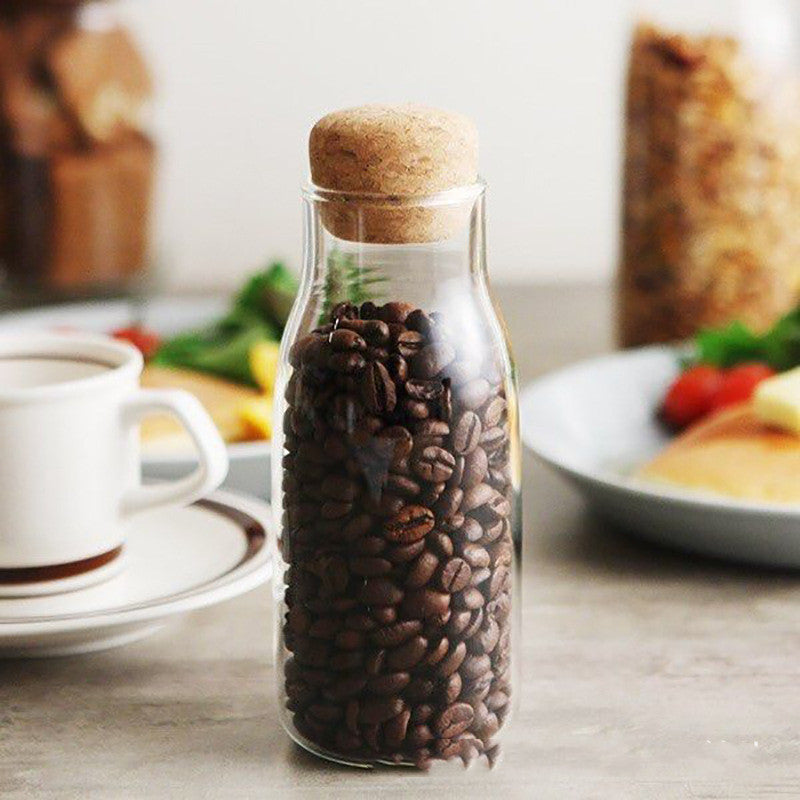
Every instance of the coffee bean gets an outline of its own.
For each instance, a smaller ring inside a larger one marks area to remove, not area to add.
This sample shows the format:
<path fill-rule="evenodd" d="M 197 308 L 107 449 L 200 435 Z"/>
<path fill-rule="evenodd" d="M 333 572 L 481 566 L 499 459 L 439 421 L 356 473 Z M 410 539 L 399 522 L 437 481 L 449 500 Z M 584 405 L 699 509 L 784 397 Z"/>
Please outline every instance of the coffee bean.
<path fill-rule="evenodd" d="M 450 602 L 450 595 L 423 588 L 408 591 L 403 600 L 402 607 L 403 613 L 411 619 L 420 619 L 444 613 L 448 609 Z"/>
<path fill-rule="evenodd" d="M 389 541 L 406 544 L 422 539 L 431 531 L 435 523 L 435 518 L 430 509 L 417 505 L 408 505 L 403 508 L 393 517 L 385 523 L 386 537 Z"/>
<path fill-rule="evenodd" d="M 505 398 L 496 396 L 487 401 L 481 412 L 481 417 L 485 428 L 489 429 L 498 426 L 506 412 L 507 404 Z"/>
<path fill-rule="evenodd" d="M 458 592 L 470 583 L 471 571 L 469 564 L 463 559 L 459 558 L 452 558 L 444 564 L 439 575 L 439 585 L 447 592 Z"/>
<path fill-rule="evenodd" d="M 408 685 L 411 679 L 410 674 L 404 671 L 399 671 L 378 675 L 366 681 L 366 690 L 372 694 L 381 695 L 396 695 L 403 691 Z"/>
<path fill-rule="evenodd" d="M 407 671 L 411 669 L 422 660 L 427 650 L 428 643 L 427 640 L 420 636 L 414 636 L 413 638 L 391 651 L 387 658 L 388 665 L 395 670 L 402 671 Z"/>
<path fill-rule="evenodd" d="M 371 617 L 380 625 L 388 625 L 395 622 L 397 618 L 397 612 L 394 606 L 374 606 L 370 609 Z"/>
<path fill-rule="evenodd" d="M 484 603 L 484 597 L 480 590 L 475 587 L 469 587 L 454 596 L 454 603 L 457 608 L 473 610 L 481 607 Z"/>
<path fill-rule="evenodd" d="M 408 396 L 413 399 L 423 401 L 431 401 L 437 399 L 441 394 L 443 390 L 443 383 L 439 380 L 409 379 L 405 385 L 405 389 Z"/>
<path fill-rule="evenodd" d="M 398 354 L 391 354 L 386 362 L 387 369 L 394 380 L 399 384 L 401 384 L 406 381 L 409 371 L 407 362 L 404 357 Z"/>
<path fill-rule="evenodd" d="M 434 719 L 433 730 L 440 736 L 447 738 L 451 738 L 463 732 L 469 727 L 473 720 L 474 712 L 472 706 L 466 703 L 454 703 L 445 709 Z"/>
<path fill-rule="evenodd" d="M 461 486 L 465 491 L 483 482 L 488 470 L 488 459 L 484 450 L 480 447 L 475 447 L 468 455 L 464 457 L 464 472 Z"/>
<path fill-rule="evenodd" d="M 408 730 L 406 739 L 408 743 L 413 749 L 417 749 L 434 740 L 434 735 L 426 724 L 416 724 Z"/>
<path fill-rule="evenodd" d="M 414 589 L 423 587 L 431 580 L 436 571 L 439 564 L 439 559 L 435 554 L 429 551 L 423 551 L 411 565 L 407 574 L 405 581 L 406 587 Z"/>
<path fill-rule="evenodd" d="M 474 412 L 470 411 L 465 411 L 459 418 L 453 431 L 453 447 L 456 452 L 463 455 L 469 454 L 477 447 L 481 437 L 481 425 L 480 420 Z"/>
<path fill-rule="evenodd" d="M 357 352 L 336 352 L 331 354 L 327 360 L 327 366 L 334 371 L 346 374 L 354 374 L 362 370 L 366 363 L 364 356 Z"/>
<path fill-rule="evenodd" d="M 433 378 L 441 373 L 455 358 L 455 352 L 449 344 L 441 342 L 424 346 L 411 361 L 411 373 L 413 377 L 427 379 Z"/>
<path fill-rule="evenodd" d="M 422 623 L 418 620 L 404 620 L 379 629 L 373 632 L 370 637 L 373 642 L 380 647 L 394 647 L 406 641 L 420 632 L 422 628 Z"/>
<path fill-rule="evenodd" d="M 410 432 L 405 428 L 401 426 L 392 426 L 385 429 L 379 433 L 376 439 L 376 446 L 380 448 L 388 461 L 395 463 L 406 457 L 412 452 L 413 444 L 413 438 Z"/>
<path fill-rule="evenodd" d="M 400 713 L 403 709 L 403 705 L 402 700 L 398 697 L 388 697 L 384 698 L 379 698 L 369 699 L 362 702 L 359 711 L 359 722 L 363 724 L 379 724 L 388 720 Z"/>
<path fill-rule="evenodd" d="M 420 486 L 417 482 L 406 476 L 391 473 L 387 476 L 386 483 L 386 487 L 387 491 L 393 492 L 402 496 L 412 498 L 419 494 L 421 490 Z"/>
<path fill-rule="evenodd" d="M 451 453 L 441 447 L 428 446 L 411 458 L 411 468 L 422 480 L 436 483 L 445 482 L 452 476 L 455 459 Z"/>
<path fill-rule="evenodd" d="M 405 739 L 410 718 L 410 711 L 405 709 L 397 715 L 389 720 L 385 725 L 383 730 L 385 742 L 388 747 L 395 748 L 399 747 Z"/>
<path fill-rule="evenodd" d="M 406 359 L 410 359 L 416 356 L 423 349 L 425 339 L 420 333 L 410 330 L 406 330 L 398 335 L 396 342 L 396 347 L 399 355 Z"/>
<path fill-rule="evenodd" d="M 441 637 L 437 643 L 428 653 L 424 661 L 424 664 L 429 667 L 434 666 L 440 662 L 447 654 L 449 650 L 449 640 L 445 637 Z M 437 630 L 444 626 L 440 623 L 436 625 Z"/>
<path fill-rule="evenodd" d="M 445 678 L 457 671 L 466 657 L 467 653 L 467 648 L 465 642 L 461 641 L 452 646 L 446 657 L 441 661 L 437 667 L 437 674 Z"/>
<path fill-rule="evenodd" d="M 479 656 L 468 656 L 464 661 L 460 669 L 463 680 L 475 680 L 487 674 L 491 669 L 491 661 L 488 655 L 481 655 Z"/>
<path fill-rule="evenodd" d="M 464 513 L 468 513 L 487 503 L 495 497 L 495 490 L 487 484 L 479 484 L 466 491 L 464 497 L 461 508 Z"/>
<path fill-rule="evenodd" d="M 325 496 L 343 502 L 352 502 L 357 496 L 359 492 L 359 486 L 353 479 L 343 475 L 329 475 L 324 478 L 320 487 L 321 493 Z"/>
<path fill-rule="evenodd" d="M 463 547 L 461 552 L 464 559 L 473 569 L 488 567 L 490 563 L 490 556 L 488 551 L 483 547 L 476 544 L 468 543 Z"/>
<path fill-rule="evenodd" d="M 404 595 L 403 591 L 392 582 L 385 578 L 369 578 L 364 583 L 359 592 L 359 600 L 369 605 L 393 605 L 401 601 Z"/>
<path fill-rule="evenodd" d="M 364 351 L 367 346 L 363 338 L 353 331 L 345 329 L 338 329 L 329 334 L 329 341 L 333 349 L 337 351 Z"/>
<path fill-rule="evenodd" d="M 420 539 L 415 542 L 405 545 L 396 545 L 389 548 L 386 552 L 386 557 L 394 564 L 404 564 L 414 560 L 425 548 L 425 539 Z"/>
<path fill-rule="evenodd" d="M 375 361 L 369 364 L 363 372 L 361 380 L 361 394 L 366 408 L 376 414 L 388 414 L 394 410 L 396 403 L 396 394 L 395 385 L 386 368 L 382 363 Z"/>

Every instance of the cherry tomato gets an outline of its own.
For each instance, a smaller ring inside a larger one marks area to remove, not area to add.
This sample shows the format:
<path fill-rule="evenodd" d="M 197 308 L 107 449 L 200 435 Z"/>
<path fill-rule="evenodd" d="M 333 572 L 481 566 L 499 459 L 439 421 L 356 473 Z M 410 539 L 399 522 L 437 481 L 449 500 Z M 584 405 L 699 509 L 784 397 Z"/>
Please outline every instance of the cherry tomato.
<path fill-rule="evenodd" d="M 684 428 L 707 414 L 711 409 L 712 400 L 723 383 L 723 373 L 717 367 L 701 364 L 687 370 L 677 377 L 668 390 L 661 411 L 662 417 L 667 424 L 678 429 Z"/>
<path fill-rule="evenodd" d="M 724 373 L 721 384 L 714 394 L 711 403 L 711 409 L 716 410 L 737 404 L 747 402 L 751 397 L 757 385 L 764 380 L 774 375 L 775 371 L 763 363 L 754 362 L 741 364 L 731 368 Z"/>
<path fill-rule="evenodd" d="M 153 356 L 160 346 L 161 341 L 159 336 L 155 333 L 139 326 L 131 326 L 115 330 L 112 334 L 113 337 L 128 342 L 138 348 L 146 359 Z"/>

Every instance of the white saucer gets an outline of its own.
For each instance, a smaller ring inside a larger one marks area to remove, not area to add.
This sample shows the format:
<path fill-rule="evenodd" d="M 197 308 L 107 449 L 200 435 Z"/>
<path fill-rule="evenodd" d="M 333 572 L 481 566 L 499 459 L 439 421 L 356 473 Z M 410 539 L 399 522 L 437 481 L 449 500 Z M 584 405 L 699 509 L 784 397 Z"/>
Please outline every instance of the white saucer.
<path fill-rule="evenodd" d="M 635 468 L 652 458 L 671 439 L 655 417 L 666 389 L 678 370 L 680 351 L 664 347 L 652 347 L 611 354 L 577 364 L 540 379 L 523 390 L 520 417 L 523 441 L 546 463 L 565 475 L 598 513 L 632 534 L 666 545 L 729 560 L 800 570 L 800 505 L 748 501 L 649 482 L 632 476 Z"/>
<path fill-rule="evenodd" d="M 56 595 L 0 599 L 0 657 L 26 657 L 77 654 L 113 647 L 147 636 L 165 625 L 169 617 L 223 601 L 248 591 L 267 581 L 272 574 L 275 539 L 271 531 L 271 511 L 266 504 L 225 492 L 217 492 L 190 507 L 155 511 L 131 521 L 125 545 L 124 570 L 101 584 Z"/>

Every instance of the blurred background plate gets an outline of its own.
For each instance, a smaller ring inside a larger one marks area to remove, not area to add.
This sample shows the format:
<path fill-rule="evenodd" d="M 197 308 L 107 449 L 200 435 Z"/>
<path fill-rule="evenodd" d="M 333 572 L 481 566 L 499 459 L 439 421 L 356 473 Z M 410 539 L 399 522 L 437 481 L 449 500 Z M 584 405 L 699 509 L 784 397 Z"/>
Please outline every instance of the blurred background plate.
<path fill-rule="evenodd" d="M 568 478 L 583 495 L 590 508 L 623 529 L 639 537 L 662 544 L 725 559 L 778 567 L 800 568 L 800 507 L 738 500 L 712 494 L 667 487 L 632 477 L 633 470 L 654 456 L 671 438 L 655 417 L 665 390 L 679 369 L 679 351 L 665 347 L 649 347 L 596 358 L 559 371 L 529 385 L 521 396 L 521 430 L 524 443 L 548 465 Z"/>
<path fill-rule="evenodd" d="M 0 318 L 0 333 L 23 330 L 73 329 L 103 333 L 132 324 L 140 324 L 168 337 L 185 330 L 203 325 L 225 313 L 229 302 L 225 297 L 182 297 L 157 298 L 146 302 L 132 300 L 104 301 L 70 304 L 3 314 Z M 270 493 L 270 441 L 257 441 L 228 444 L 230 470 L 222 487 L 267 499 Z M 164 451 L 151 447 L 143 451 L 143 476 L 151 480 L 170 480 L 189 473 L 197 463 L 193 452 L 170 449 Z"/>

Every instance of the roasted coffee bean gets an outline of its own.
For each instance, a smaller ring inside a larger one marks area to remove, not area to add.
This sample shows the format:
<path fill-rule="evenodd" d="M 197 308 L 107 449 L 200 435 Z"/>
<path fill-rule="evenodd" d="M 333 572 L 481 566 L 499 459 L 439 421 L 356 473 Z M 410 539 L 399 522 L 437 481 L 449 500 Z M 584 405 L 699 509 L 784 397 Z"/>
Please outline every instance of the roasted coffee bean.
<path fill-rule="evenodd" d="M 440 374 L 455 358 L 455 352 L 451 346 L 445 342 L 438 342 L 423 347 L 413 358 L 411 362 L 411 377 L 427 379 L 433 378 Z"/>
<path fill-rule="evenodd" d="M 323 480 L 320 487 L 321 494 L 332 499 L 344 502 L 352 502 L 357 496 L 359 492 L 359 486 L 353 479 L 343 475 L 328 475 Z"/>
<path fill-rule="evenodd" d="M 340 649 L 347 650 L 359 650 L 363 648 L 365 642 L 365 638 L 364 634 L 358 631 L 347 630 L 345 629 L 336 634 L 334 641 L 335 646 Z"/>
<path fill-rule="evenodd" d="M 488 400 L 481 411 L 481 417 L 485 428 L 490 429 L 499 425 L 506 412 L 507 404 L 505 398 L 496 396 Z"/>
<path fill-rule="evenodd" d="M 487 567 L 477 569 L 473 569 L 469 584 L 473 586 L 478 586 L 490 578 L 492 574 L 492 570 Z"/>
<path fill-rule="evenodd" d="M 432 551 L 442 558 L 448 558 L 454 554 L 454 548 L 452 540 L 447 534 L 438 531 L 434 531 L 426 538 Z"/>
<path fill-rule="evenodd" d="M 396 403 L 396 394 L 395 385 L 385 366 L 378 361 L 374 361 L 364 369 L 361 381 L 361 394 L 365 407 L 374 414 L 388 414 L 394 410 Z"/>
<path fill-rule="evenodd" d="M 414 480 L 406 476 L 390 473 L 386 479 L 386 490 L 405 497 L 412 498 L 416 496 L 420 493 L 421 489 L 420 485 Z"/>
<path fill-rule="evenodd" d="M 389 541 L 406 544 L 422 539 L 433 529 L 435 522 L 434 514 L 430 509 L 417 505 L 407 505 L 399 511 L 396 515 L 386 522 L 384 526 L 386 537 Z"/>
<path fill-rule="evenodd" d="M 368 676 L 378 676 L 382 671 L 386 662 L 386 649 L 382 649 L 370 653 L 367 657 L 365 662 L 364 669 Z"/>
<path fill-rule="evenodd" d="M 422 619 L 436 615 L 442 614 L 448 609 L 451 595 L 424 588 L 409 591 L 405 596 L 402 603 L 402 611 L 408 617 L 414 619 Z"/>
<path fill-rule="evenodd" d="M 469 564 L 463 558 L 452 558 L 445 563 L 442 568 L 439 575 L 439 584 L 444 591 L 449 592 L 457 592 L 464 588 L 470 583 L 471 571 Z"/>
<path fill-rule="evenodd" d="M 456 458 L 448 451 L 438 446 L 429 446 L 412 456 L 410 464 L 413 471 L 424 481 L 437 483 L 445 482 L 452 476 Z"/>
<path fill-rule="evenodd" d="M 420 503 L 430 507 L 434 506 L 438 501 L 448 485 L 444 482 L 437 483 L 431 483 L 427 484 L 424 490 L 421 494 L 418 499 Z"/>
<path fill-rule="evenodd" d="M 327 360 L 327 366 L 334 371 L 346 374 L 355 374 L 364 368 L 366 361 L 363 355 L 357 352 L 336 352 L 331 354 Z"/>
<path fill-rule="evenodd" d="M 420 636 L 415 636 L 401 645 L 391 650 L 387 658 L 387 662 L 390 667 L 399 671 L 408 671 L 417 665 L 425 655 L 427 651 L 428 643 L 426 639 Z"/>
<path fill-rule="evenodd" d="M 409 373 L 408 364 L 404 357 L 398 354 L 390 354 L 386 362 L 387 369 L 394 380 L 399 384 L 401 384 L 406 381 Z"/>
<path fill-rule="evenodd" d="M 459 672 L 454 672 L 444 680 L 441 689 L 441 698 L 442 702 L 449 705 L 455 702 L 458 698 L 461 692 L 462 686 L 462 680 Z"/>
<path fill-rule="evenodd" d="M 491 661 L 489 656 L 484 654 L 477 656 L 468 656 L 464 661 L 460 669 L 463 679 L 469 681 L 474 681 L 490 672 L 491 668 Z"/>
<path fill-rule="evenodd" d="M 373 632 L 370 637 L 373 642 L 380 647 L 394 647 L 406 641 L 420 632 L 422 628 L 422 623 L 418 620 L 404 620 L 379 629 Z"/>
<path fill-rule="evenodd" d="M 490 554 L 485 548 L 476 544 L 468 543 L 462 548 L 461 553 L 465 561 L 474 569 L 488 567 L 490 563 Z"/>
<path fill-rule="evenodd" d="M 430 419 L 415 422 L 413 429 L 417 440 L 429 440 L 435 439 L 442 440 L 450 434 L 450 426 L 442 420 Z"/>
<path fill-rule="evenodd" d="M 488 455 L 492 453 L 504 445 L 506 440 L 506 432 L 501 426 L 496 426 L 482 431 L 479 442 Z"/>
<path fill-rule="evenodd" d="M 447 654 L 449 650 L 449 640 L 445 637 L 441 637 L 434 647 L 430 649 L 424 661 L 424 664 L 429 667 L 438 664 Z M 442 623 L 438 623 L 435 628 L 440 631 L 443 626 Z"/>
<path fill-rule="evenodd" d="M 488 470 L 488 459 L 484 450 L 478 446 L 464 458 L 464 467 L 463 478 L 461 482 L 461 488 L 465 491 L 483 482 Z"/>
<path fill-rule="evenodd" d="M 413 446 L 413 438 L 411 434 L 405 427 L 399 426 L 391 426 L 381 431 L 376 437 L 375 444 L 379 451 L 379 454 L 383 456 L 391 463 L 395 463 L 406 457 L 412 452 Z"/>
<path fill-rule="evenodd" d="M 363 338 L 355 332 L 351 330 L 340 328 L 332 332 L 329 336 L 329 341 L 333 349 L 337 351 L 364 351 L 367 346 Z"/>
<path fill-rule="evenodd" d="M 481 607 L 484 603 L 484 597 L 482 593 L 478 588 L 470 586 L 458 594 L 454 595 L 454 604 L 457 608 L 473 610 Z"/>
<path fill-rule="evenodd" d="M 403 709 L 403 705 L 402 700 L 398 697 L 387 697 L 385 698 L 377 698 L 365 700 L 361 703 L 358 716 L 359 722 L 366 725 L 383 723 L 400 713 Z"/>
<path fill-rule="evenodd" d="M 406 738 L 409 745 L 412 749 L 416 750 L 433 741 L 434 735 L 426 724 L 416 724 L 408 730 Z"/>
<path fill-rule="evenodd" d="M 413 399 L 423 401 L 431 401 L 437 399 L 443 391 L 443 385 L 440 380 L 410 379 L 405 384 L 405 389 L 408 396 Z"/>
<path fill-rule="evenodd" d="M 411 312 L 414 311 L 414 306 L 408 303 L 397 301 L 392 301 L 385 304 L 376 310 L 376 317 L 387 323 L 404 323 Z"/>
<path fill-rule="evenodd" d="M 444 519 L 449 520 L 456 514 L 463 500 L 464 493 L 458 486 L 445 489 L 435 506 L 435 510 L 438 515 Z"/>
<path fill-rule="evenodd" d="M 388 625 L 394 623 L 397 618 L 397 612 L 395 606 L 373 606 L 370 610 L 372 618 L 380 625 Z"/>
<path fill-rule="evenodd" d="M 406 359 L 410 359 L 416 356 L 421 351 L 424 346 L 425 339 L 419 332 L 407 330 L 399 334 L 396 339 L 396 347 L 399 354 Z"/>
<path fill-rule="evenodd" d="M 421 588 L 427 584 L 432 578 L 436 571 L 439 564 L 439 559 L 435 554 L 429 551 L 423 551 L 410 566 L 405 581 L 405 586 L 411 589 Z"/>
<path fill-rule="evenodd" d="M 387 721 L 383 729 L 384 739 L 387 746 L 391 748 L 396 748 L 400 746 L 406 737 L 410 716 L 410 710 L 405 709 Z"/>
<path fill-rule="evenodd" d="M 436 734 L 442 737 L 449 738 L 456 736 L 466 730 L 473 721 L 474 714 L 473 707 L 466 703 L 453 703 L 436 716 L 433 723 L 433 729 Z"/>
<path fill-rule="evenodd" d="M 383 538 L 375 536 L 363 536 L 356 541 L 353 545 L 354 552 L 364 556 L 375 556 L 383 552 L 386 548 L 386 542 Z"/>
<path fill-rule="evenodd" d="M 412 707 L 411 722 L 414 724 L 424 723 L 431 719 L 436 711 L 432 704 L 422 702 Z M 431 682 L 431 690 L 428 694 L 428 697 L 433 691 L 433 685 Z"/>
<path fill-rule="evenodd" d="M 468 513 L 489 502 L 495 497 L 495 490 L 487 484 L 479 484 L 466 491 L 464 497 L 461 508 L 464 513 Z"/>
<path fill-rule="evenodd" d="M 459 454 L 466 455 L 470 453 L 477 447 L 480 440 L 482 430 L 480 420 L 476 414 L 472 411 L 465 411 L 459 418 L 455 425 L 452 438 L 454 450 Z"/>
<path fill-rule="evenodd" d="M 403 591 L 391 581 L 385 578 L 369 578 L 364 583 L 359 592 L 359 600 L 365 604 L 382 606 L 387 605 L 393 605 L 401 601 L 404 595 Z"/>
<path fill-rule="evenodd" d="M 402 544 L 391 547 L 386 551 L 386 557 L 394 564 L 404 564 L 413 560 L 425 549 L 425 540 L 421 539 L 409 544 L 403 545 Z"/>
<path fill-rule="evenodd" d="M 429 404 L 423 401 L 419 401 L 411 399 L 405 399 L 402 404 L 404 412 L 413 420 L 425 420 L 430 416 L 431 412 Z"/>
<path fill-rule="evenodd" d="M 399 671 L 378 675 L 366 681 L 366 688 L 369 693 L 379 695 L 397 695 L 405 689 L 411 681 L 411 677 L 409 673 L 404 671 Z"/>

